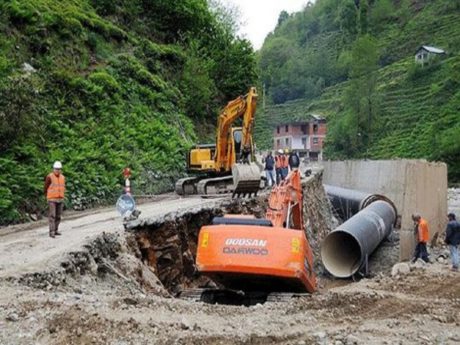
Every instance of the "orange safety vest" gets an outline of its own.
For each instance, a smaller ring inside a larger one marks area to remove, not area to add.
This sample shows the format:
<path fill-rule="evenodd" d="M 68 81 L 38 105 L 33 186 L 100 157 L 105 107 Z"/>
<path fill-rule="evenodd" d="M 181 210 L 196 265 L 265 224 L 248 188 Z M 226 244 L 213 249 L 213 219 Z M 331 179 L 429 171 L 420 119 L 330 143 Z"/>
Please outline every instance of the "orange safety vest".
<path fill-rule="evenodd" d="M 65 189 L 65 179 L 64 175 L 60 174 L 61 175 L 57 176 L 53 173 L 51 173 L 47 176 L 51 178 L 51 183 L 49 186 L 47 190 L 47 198 L 48 200 L 53 199 L 64 199 Z"/>
<path fill-rule="evenodd" d="M 282 158 L 283 156 L 283 165 L 282 167 L 284 168 L 288 168 L 289 166 L 289 160 L 287 155 L 283 155 Z"/>
<path fill-rule="evenodd" d="M 283 168 L 285 165 L 285 156 L 283 155 L 278 155 L 276 156 L 275 157 L 275 168 Z"/>
<path fill-rule="evenodd" d="M 418 225 L 418 242 L 420 242 L 427 243 L 429 240 L 429 232 L 427 220 L 421 219 Z"/>

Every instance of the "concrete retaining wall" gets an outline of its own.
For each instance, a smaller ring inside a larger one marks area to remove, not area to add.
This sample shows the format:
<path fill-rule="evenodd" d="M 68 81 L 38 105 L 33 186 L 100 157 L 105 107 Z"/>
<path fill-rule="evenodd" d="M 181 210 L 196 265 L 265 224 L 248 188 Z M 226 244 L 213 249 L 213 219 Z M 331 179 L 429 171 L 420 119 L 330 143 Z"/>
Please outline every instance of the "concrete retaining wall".
<path fill-rule="evenodd" d="M 393 160 L 367 161 L 324 161 L 324 183 L 332 185 L 374 193 L 384 194 L 394 202 L 401 217 L 400 250 L 400 260 L 407 260 L 411 258 L 415 244 L 413 230 L 412 214 L 418 212 L 429 222 L 431 239 L 437 233 L 442 233 L 446 224 L 447 204 L 447 166 L 443 163 L 432 163 L 422 160 Z"/>

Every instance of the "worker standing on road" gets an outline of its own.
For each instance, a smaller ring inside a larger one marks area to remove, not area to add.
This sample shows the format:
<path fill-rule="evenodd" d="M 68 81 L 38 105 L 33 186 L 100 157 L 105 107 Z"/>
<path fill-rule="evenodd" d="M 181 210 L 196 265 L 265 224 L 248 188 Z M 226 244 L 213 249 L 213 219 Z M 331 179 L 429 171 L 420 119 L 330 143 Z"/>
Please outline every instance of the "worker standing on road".
<path fill-rule="evenodd" d="M 282 169 L 283 171 L 284 161 L 284 157 L 283 152 L 280 148 L 280 151 L 279 149 L 275 158 L 276 177 L 276 181 L 278 185 L 284 178 L 283 177 Z"/>
<path fill-rule="evenodd" d="M 64 204 L 65 186 L 65 178 L 62 172 L 62 166 L 61 162 L 57 161 L 53 165 L 53 172 L 47 175 L 45 179 L 44 191 L 49 205 L 49 236 L 53 238 L 57 235 L 62 235 L 58 230 L 60 222 Z"/>
<path fill-rule="evenodd" d="M 427 221 L 418 214 L 413 214 L 412 218 L 415 224 L 415 231 L 417 242 L 414 255 L 413 262 L 414 262 L 419 258 L 426 262 L 429 262 L 427 249 L 426 245 L 429 240 L 429 230 Z"/>
<path fill-rule="evenodd" d="M 265 158 L 265 169 L 266 177 L 268 184 L 269 188 L 270 187 L 276 184 L 275 173 L 275 160 L 272 155 L 271 151 L 267 151 L 269 152 Z"/>
<path fill-rule="evenodd" d="M 449 247 L 451 256 L 452 264 L 452 271 L 459 271 L 459 260 L 458 247 L 460 244 L 460 223 L 456 219 L 455 214 L 449 212 L 448 217 L 448 225 L 447 223 L 445 242 Z"/>

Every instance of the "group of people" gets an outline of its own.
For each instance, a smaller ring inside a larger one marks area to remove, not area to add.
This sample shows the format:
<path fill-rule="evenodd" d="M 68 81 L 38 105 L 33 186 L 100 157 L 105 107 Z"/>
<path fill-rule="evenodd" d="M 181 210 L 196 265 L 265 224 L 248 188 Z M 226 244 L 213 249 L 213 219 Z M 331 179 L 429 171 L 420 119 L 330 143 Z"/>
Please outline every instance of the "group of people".
<path fill-rule="evenodd" d="M 286 148 L 285 152 L 281 149 L 277 151 L 275 156 L 273 156 L 271 151 L 269 151 L 262 161 L 265 163 L 265 171 L 267 183 L 269 187 L 277 185 L 287 177 L 290 169 L 298 168 L 300 163 L 300 159 L 297 153 L 294 151 L 289 152 Z"/>
<path fill-rule="evenodd" d="M 458 247 L 460 244 L 460 223 L 457 221 L 454 213 L 450 213 L 447 215 L 448 221 L 445 237 L 445 242 L 449 247 L 451 258 L 453 271 L 459 271 L 459 258 Z M 413 261 L 414 263 L 417 259 L 421 259 L 426 262 L 429 262 L 427 247 L 427 243 L 429 240 L 429 233 L 428 222 L 418 214 L 412 216 L 415 226 L 414 231 L 417 243 L 416 244 Z"/>
<path fill-rule="evenodd" d="M 60 235 L 59 226 L 64 205 L 65 189 L 65 178 L 62 172 L 62 166 L 61 162 L 57 161 L 53 163 L 53 171 L 45 177 L 44 192 L 49 205 L 49 235 L 52 239 Z M 300 159 L 295 151 L 290 152 L 289 157 L 287 152 L 279 150 L 274 158 L 270 150 L 264 159 L 266 176 L 269 187 L 278 184 L 288 176 L 289 170 L 299 168 L 300 163 Z M 412 217 L 415 226 L 414 230 L 417 242 L 413 259 L 414 263 L 419 258 L 426 262 L 429 262 L 427 247 L 427 243 L 429 240 L 429 233 L 428 222 L 418 214 L 414 214 Z M 458 247 L 460 244 L 460 223 L 457 221 L 454 213 L 448 213 L 448 223 L 446 228 L 445 243 L 449 246 L 452 263 L 452 270 L 458 271 L 459 267 L 459 258 Z"/>

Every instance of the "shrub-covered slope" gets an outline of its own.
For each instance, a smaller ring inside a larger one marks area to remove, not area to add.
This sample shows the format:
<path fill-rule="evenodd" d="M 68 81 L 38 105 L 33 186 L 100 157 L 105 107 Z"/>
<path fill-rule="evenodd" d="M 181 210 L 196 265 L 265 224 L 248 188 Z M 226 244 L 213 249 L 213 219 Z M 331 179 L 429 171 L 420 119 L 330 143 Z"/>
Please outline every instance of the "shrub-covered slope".
<path fill-rule="evenodd" d="M 255 80 L 255 59 L 250 43 L 235 37 L 231 20 L 220 7 L 210 8 L 206 0 L 163 1 L 127 0 L 11 0 L 0 3 L 0 224 L 26 219 L 26 214 L 40 212 L 45 204 L 42 188 L 44 176 L 48 173 L 54 160 L 62 160 L 67 178 L 68 196 L 66 202 L 68 207 L 82 208 L 92 204 L 113 200 L 120 191 L 122 184 L 122 167 L 130 166 L 134 173 L 134 191 L 140 194 L 167 190 L 175 178 L 183 172 L 185 149 L 196 140 L 194 123 L 215 123 L 216 107 L 246 90 Z"/>

